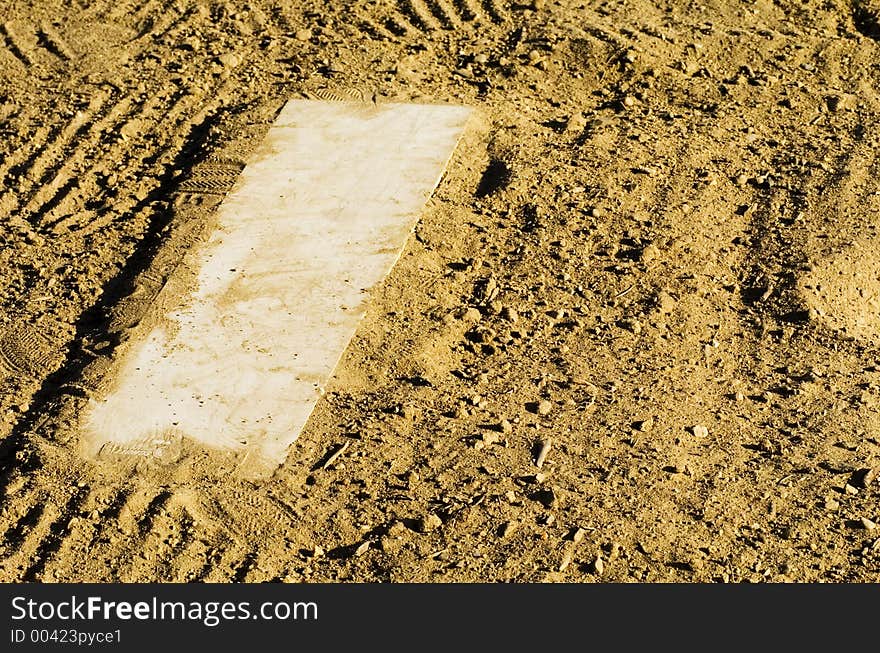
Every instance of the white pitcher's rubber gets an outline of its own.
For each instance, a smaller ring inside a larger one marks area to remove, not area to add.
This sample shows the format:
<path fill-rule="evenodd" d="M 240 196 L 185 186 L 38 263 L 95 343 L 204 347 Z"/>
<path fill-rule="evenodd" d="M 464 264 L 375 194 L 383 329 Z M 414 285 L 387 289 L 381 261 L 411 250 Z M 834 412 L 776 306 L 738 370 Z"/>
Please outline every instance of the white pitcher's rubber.
<path fill-rule="evenodd" d="M 95 456 L 103 449 L 143 451 L 145 441 L 157 446 L 187 437 L 207 447 L 244 451 L 265 472 L 283 462 L 287 449 L 301 431 L 365 311 L 368 290 L 380 282 L 396 262 L 424 204 L 436 186 L 470 115 L 469 108 L 451 106 L 290 101 L 269 131 L 267 137 L 218 211 L 218 226 L 206 244 L 187 254 L 186 266 L 196 271 L 197 283 L 165 312 L 164 319 L 129 346 L 121 361 L 109 395 L 92 402 L 82 418 L 84 453 Z"/>

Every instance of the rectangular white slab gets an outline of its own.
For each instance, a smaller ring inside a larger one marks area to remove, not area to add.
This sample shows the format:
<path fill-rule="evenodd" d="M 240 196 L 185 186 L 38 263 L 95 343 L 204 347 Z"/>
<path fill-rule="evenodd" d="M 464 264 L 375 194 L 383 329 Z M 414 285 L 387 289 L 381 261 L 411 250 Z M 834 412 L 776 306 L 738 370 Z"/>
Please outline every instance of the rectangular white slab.
<path fill-rule="evenodd" d="M 450 106 L 289 101 L 219 210 L 217 229 L 206 244 L 188 256 L 199 273 L 195 289 L 174 302 L 162 321 L 129 347 L 118 367 L 110 395 L 92 401 L 83 417 L 83 442 L 88 455 L 109 451 L 158 456 L 163 444 L 186 437 L 208 447 L 246 451 L 251 462 L 270 469 L 283 462 L 287 449 L 300 433 L 365 311 L 368 290 L 380 282 L 396 262 L 426 200 L 436 187 L 471 112 L 467 108 Z"/>

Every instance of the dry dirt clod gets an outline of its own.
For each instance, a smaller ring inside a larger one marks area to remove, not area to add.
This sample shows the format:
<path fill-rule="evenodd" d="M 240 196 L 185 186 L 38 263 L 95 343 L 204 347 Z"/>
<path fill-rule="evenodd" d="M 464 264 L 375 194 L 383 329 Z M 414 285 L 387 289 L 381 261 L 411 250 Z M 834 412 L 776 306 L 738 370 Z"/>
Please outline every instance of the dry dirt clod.
<path fill-rule="evenodd" d="M 417 531 L 424 534 L 431 532 L 442 526 L 442 521 L 435 513 L 430 513 L 424 516 L 419 519 L 416 525 Z"/>
<path fill-rule="evenodd" d="M 704 438 L 708 436 L 709 432 L 707 427 L 703 425 L 695 425 L 691 427 L 692 434 L 696 437 L 700 438 Z"/>
<path fill-rule="evenodd" d="M 538 415 L 545 416 L 549 415 L 552 410 L 552 403 L 546 400 L 542 400 L 537 403 L 536 411 Z"/>

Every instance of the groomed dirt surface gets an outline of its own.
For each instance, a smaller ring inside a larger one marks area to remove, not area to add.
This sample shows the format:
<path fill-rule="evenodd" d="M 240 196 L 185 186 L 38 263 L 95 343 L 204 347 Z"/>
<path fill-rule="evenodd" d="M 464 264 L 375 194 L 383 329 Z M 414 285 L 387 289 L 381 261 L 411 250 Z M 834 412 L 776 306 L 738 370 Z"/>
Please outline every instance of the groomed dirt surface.
<path fill-rule="evenodd" d="M 874 0 L 653 2 L 646 1 L 360 0 L 341 2 L 134 0 L 0 0 L 0 296 L 0 581 L 267 581 L 876 582 L 880 568 L 880 350 L 880 161 L 880 5 Z M 126 335 L 144 318 L 184 250 L 209 230 L 212 209 L 287 98 L 464 103 L 481 116 L 461 145 L 397 267 L 382 287 L 309 424 L 271 479 L 244 481 L 236 458 L 183 445 L 170 460 L 80 459 L 75 419 Z"/>

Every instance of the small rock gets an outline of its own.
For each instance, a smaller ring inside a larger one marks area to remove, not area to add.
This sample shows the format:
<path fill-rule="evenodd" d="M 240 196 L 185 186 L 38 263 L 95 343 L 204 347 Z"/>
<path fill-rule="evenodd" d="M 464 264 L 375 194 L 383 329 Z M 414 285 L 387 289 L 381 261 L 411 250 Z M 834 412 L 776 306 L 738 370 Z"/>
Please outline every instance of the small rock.
<path fill-rule="evenodd" d="M 862 527 L 867 530 L 873 530 L 877 528 L 877 524 L 873 521 L 863 516 L 860 520 Z"/>
<path fill-rule="evenodd" d="M 647 418 L 634 422 L 634 428 L 641 432 L 647 432 L 651 431 L 654 426 L 654 418 L 651 416 L 647 417 Z"/>
<path fill-rule="evenodd" d="M 604 562 L 601 555 L 597 555 L 595 560 L 593 564 L 593 570 L 596 575 L 599 576 L 603 575 L 605 568 Z"/>
<path fill-rule="evenodd" d="M 564 572 L 570 565 L 572 561 L 573 557 L 573 552 L 571 547 L 567 547 L 564 553 L 558 569 L 559 572 Z"/>
<path fill-rule="evenodd" d="M 663 314 L 668 314 L 672 312 L 676 305 L 676 301 L 668 292 L 660 291 L 655 298 L 655 305 L 659 312 Z"/>
<path fill-rule="evenodd" d="M 234 68 L 238 67 L 241 63 L 241 57 L 236 54 L 232 53 L 226 53 L 219 56 L 218 59 L 221 64 L 222 65 L 227 68 Z"/>
<path fill-rule="evenodd" d="M 502 419 L 499 423 L 497 427 L 501 433 L 508 434 L 512 432 L 513 428 L 511 422 L 506 419 Z"/>
<path fill-rule="evenodd" d="M 643 248 L 640 255 L 640 259 L 642 262 L 649 263 L 657 259 L 660 255 L 660 250 L 658 246 L 654 244 L 650 244 Z"/>
<path fill-rule="evenodd" d="M 573 532 L 571 537 L 572 541 L 576 544 L 580 543 L 585 538 L 586 532 L 583 528 L 577 527 Z"/>
<path fill-rule="evenodd" d="M 690 428 L 694 436 L 700 438 L 704 438 L 708 436 L 709 432 L 707 427 L 703 425 L 695 425 Z"/>
<path fill-rule="evenodd" d="M 606 214 L 603 208 L 596 206 L 590 209 L 590 214 L 592 217 L 599 218 L 603 217 Z"/>
<path fill-rule="evenodd" d="M 303 28 L 295 32 L 295 36 L 296 40 L 303 41 L 308 41 L 312 38 L 313 34 L 312 30 L 308 28 Z"/>
<path fill-rule="evenodd" d="M 565 132 L 569 134 L 579 134 L 583 132 L 587 123 L 587 121 L 582 112 L 578 112 L 568 117 L 565 128 Z"/>
<path fill-rule="evenodd" d="M 499 442 L 500 438 L 497 432 L 487 431 L 482 434 L 481 439 L 484 445 L 490 445 L 495 444 Z"/>
<path fill-rule="evenodd" d="M 547 438 L 538 442 L 536 449 L 535 465 L 540 469 L 546 461 L 548 455 L 552 446 L 552 438 Z"/>
<path fill-rule="evenodd" d="M 355 550 L 353 555 L 357 557 L 362 555 L 367 552 L 371 545 L 370 540 L 364 540 Z"/>
<path fill-rule="evenodd" d="M 858 494 L 858 489 L 848 483 L 844 485 L 844 492 L 849 495 L 853 495 L 853 496 Z"/>
<path fill-rule="evenodd" d="M 516 311 L 509 307 L 504 307 L 501 312 L 501 317 L 507 321 L 514 323 L 518 322 L 519 317 Z"/>
<path fill-rule="evenodd" d="M 544 416 L 548 415 L 552 410 L 552 405 L 550 401 L 545 400 L 541 400 L 537 405 L 536 410 L 537 414 Z"/>
<path fill-rule="evenodd" d="M 824 503 L 824 508 L 831 511 L 837 511 L 840 507 L 840 503 L 832 498 L 827 498 Z"/>
<path fill-rule="evenodd" d="M 417 530 L 421 533 L 428 533 L 442 526 L 442 520 L 435 514 L 431 513 L 419 519 L 417 523 Z"/>

